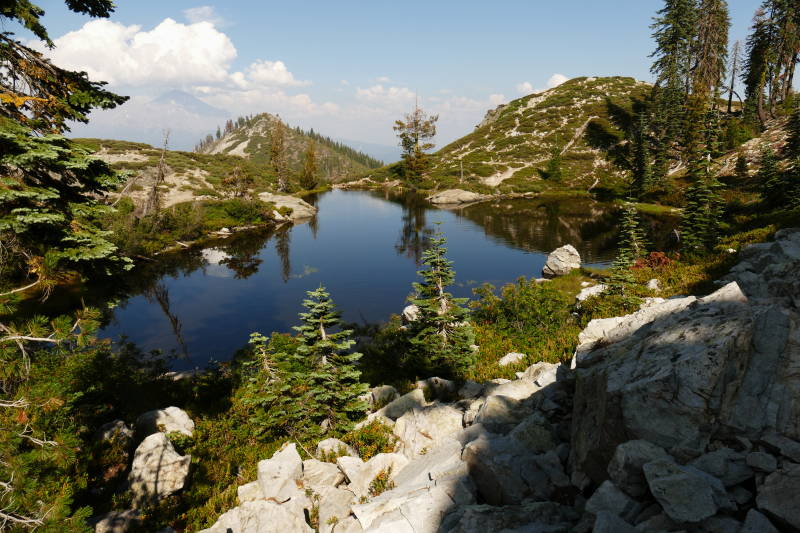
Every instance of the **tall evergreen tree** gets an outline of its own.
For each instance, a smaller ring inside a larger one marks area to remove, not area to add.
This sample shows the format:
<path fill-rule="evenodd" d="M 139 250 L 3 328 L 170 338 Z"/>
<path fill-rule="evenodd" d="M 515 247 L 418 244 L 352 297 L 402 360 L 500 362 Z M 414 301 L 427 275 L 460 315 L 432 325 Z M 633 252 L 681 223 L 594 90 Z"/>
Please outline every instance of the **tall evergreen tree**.
<path fill-rule="evenodd" d="M 684 84 L 685 92 L 688 93 L 692 59 L 693 43 L 697 34 L 697 24 L 699 12 L 696 0 L 665 0 L 664 8 L 658 11 L 651 28 L 654 32 L 653 37 L 656 42 L 656 49 L 650 57 L 654 57 L 655 61 L 651 68 L 651 72 L 656 76 L 656 86 L 664 87 L 669 85 L 675 79 Z"/>
<path fill-rule="evenodd" d="M 559 143 L 558 136 L 556 136 L 556 140 L 550 151 L 551 156 L 547 164 L 544 174 L 546 179 L 553 182 L 561 182 L 563 178 L 562 150 Z"/>
<path fill-rule="evenodd" d="M 697 34 L 697 39 L 694 47 L 694 64 L 692 73 L 693 83 L 693 92 L 698 92 L 714 94 L 716 108 L 716 98 L 724 80 L 728 53 L 728 36 L 730 25 L 729 8 L 726 0 L 700 0 Z"/>
<path fill-rule="evenodd" d="M 278 189 L 283 192 L 287 191 L 289 186 L 288 179 L 288 159 L 286 145 L 285 125 L 279 116 L 276 116 L 271 132 L 270 158 L 270 163 L 275 170 L 278 180 Z"/>
<path fill-rule="evenodd" d="M 470 314 L 468 309 L 462 307 L 469 300 L 465 298 L 454 298 L 445 290 L 455 282 L 455 273 L 452 269 L 453 262 L 446 259 L 446 239 L 441 231 L 442 222 L 437 221 L 437 232 L 431 239 L 430 248 L 423 253 L 423 262 L 428 268 L 419 272 L 423 279 L 421 283 L 413 283 L 417 296 L 410 301 L 419 308 L 418 318 L 409 325 L 410 352 L 421 367 L 432 366 L 441 368 L 445 372 L 456 372 L 463 371 L 475 364 L 475 354 L 470 347 L 474 342 L 474 332 L 468 322 Z"/>
<path fill-rule="evenodd" d="M 316 185 L 318 177 L 317 158 L 316 146 L 313 139 L 310 139 L 304 155 L 303 167 L 300 176 L 300 185 L 303 190 L 312 190 Z"/>
<path fill-rule="evenodd" d="M 653 184 L 649 145 L 649 124 L 645 112 L 640 112 L 638 126 L 634 132 L 633 177 L 633 189 L 639 198 L 650 189 Z"/>

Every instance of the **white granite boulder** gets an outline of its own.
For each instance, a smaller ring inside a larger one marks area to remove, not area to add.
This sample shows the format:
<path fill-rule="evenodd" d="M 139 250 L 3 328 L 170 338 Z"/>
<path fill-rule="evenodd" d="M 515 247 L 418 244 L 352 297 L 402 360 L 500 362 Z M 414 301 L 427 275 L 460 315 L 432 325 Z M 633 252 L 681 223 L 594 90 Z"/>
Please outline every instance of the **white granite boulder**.
<path fill-rule="evenodd" d="M 285 443 L 281 449 L 273 454 L 271 459 L 259 461 L 258 466 L 258 481 L 265 498 L 282 503 L 296 496 L 298 491 L 297 483 L 303 476 L 303 462 L 297 451 L 294 443 Z"/>
<path fill-rule="evenodd" d="M 184 488 L 188 481 L 191 465 L 191 456 L 180 456 L 164 433 L 155 433 L 143 440 L 136 450 L 128 479 L 129 490 L 133 493 L 133 504 L 137 507 L 147 504 L 154 504 L 164 497 Z"/>
<path fill-rule="evenodd" d="M 137 421 L 136 426 L 136 430 L 140 438 L 145 437 L 162 430 L 166 433 L 180 433 L 188 437 L 192 437 L 195 427 L 194 423 L 185 411 L 177 407 L 172 406 L 164 409 L 158 409 L 142 414 Z"/>
<path fill-rule="evenodd" d="M 571 245 L 565 245 L 555 250 L 549 255 L 542 272 L 543 278 L 550 279 L 559 276 L 563 276 L 568 274 L 574 269 L 580 268 L 581 264 L 581 259 L 577 250 Z"/>

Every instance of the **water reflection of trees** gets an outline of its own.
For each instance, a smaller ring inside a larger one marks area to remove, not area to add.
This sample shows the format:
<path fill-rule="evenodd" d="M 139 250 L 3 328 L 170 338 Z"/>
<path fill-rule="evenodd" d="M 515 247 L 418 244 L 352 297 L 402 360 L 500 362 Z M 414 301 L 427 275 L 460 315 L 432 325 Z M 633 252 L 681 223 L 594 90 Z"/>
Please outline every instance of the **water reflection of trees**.
<path fill-rule="evenodd" d="M 281 273 L 284 283 L 287 283 L 291 276 L 292 268 L 290 258 L 291 234 L 291 225 L 286 225 L 278 228 L 275 234 L 276 243 L 275 247 L 281 263 Z"/>
<path fill-rule="evenodd" d="M 265 247 L 272 235 L 267 234 L 265 239 L 237 239 L 221 249 L 228 256 L 219 262 L 234 272 L 234 279 L 246 279 L 255 274 L 259 271 L 259 266 L 264 262 L 260 257 L 260 253 Z"/>
<path fill-rule="evenodd" d="M 189 355 L 186 343 L 181 331 L 182 325 L 176 314 L 171 311 L 169 297 L 169 289 L 163 281 L 158 281 L 151 287 L 144 290 L 142 294 L 150 304 L 158 303 L 164 313 L 167 317 L 171 325 L 174 334 L 182 350 L 184 356 L 188 359 Z"/>
<path fill-rule="evenodd" d="M 434 233 L 434 229 L 426 224 L 426 211 L 432 208 L 423 199 L 415 194 L 407 194 L 402 196 L 388 199 L 402 206 L 401 226 L 398 240 L 395 246 L 398 256 L 405 255 L 406 258 L 413 260 L 418 267 L 422 265 L 422 255 L 430 247 L 430 239 Z"/>

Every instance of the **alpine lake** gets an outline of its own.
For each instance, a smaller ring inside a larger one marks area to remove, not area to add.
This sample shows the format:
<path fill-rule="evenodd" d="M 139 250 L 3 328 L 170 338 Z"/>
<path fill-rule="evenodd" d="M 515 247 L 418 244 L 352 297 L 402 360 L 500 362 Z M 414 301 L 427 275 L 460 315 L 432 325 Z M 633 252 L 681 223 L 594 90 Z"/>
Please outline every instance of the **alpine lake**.
<path fill-rule="evenodd" d="M 579 251 L 584 266 L 603 269 L 611 265 L 617 255 L 618 227 L 622 214 L 621 205 L 597 201 L 588 196 L 515 198 L 489 201 L 452 209 L 438 208 L 413 192 L 335 189 L 303 198 L 319 209 L 315 217 L 304 223 L 241 232 L 181 251 L 162 254 L 155 263 L 140 263 L 124 276 L 58 286 L 45 304 L 35 303 L 36 312 L 53 316 L 74 311 L 83 303 L 103 309 L 103 325 L 97 337 L 118 340 L 122 334 L 145 350 L 175 351 L 173 371 L 203 369 L 211 360 L 224 361 L 247 343 L 252 333 L 293 332 L 308 292 L 324 286 L 347 322 L 388 322 L 392 314 L 400 314 L 413 290 L 412 283 L 421 280 L 422 256 L 440 221 L 440 228 L 446 238 L 447 255 L 456 273 L 456 284 L 448 288 L 455 297 L 475 298 L 472 289 L 487 282 L 498 288 L 523 276 L 529 279 L 539 277 L 550 252 L 569 243 Z M 645 216 L 649 239 L 661 250 L 661 240 L 678 224 L 677 216 Z"/>

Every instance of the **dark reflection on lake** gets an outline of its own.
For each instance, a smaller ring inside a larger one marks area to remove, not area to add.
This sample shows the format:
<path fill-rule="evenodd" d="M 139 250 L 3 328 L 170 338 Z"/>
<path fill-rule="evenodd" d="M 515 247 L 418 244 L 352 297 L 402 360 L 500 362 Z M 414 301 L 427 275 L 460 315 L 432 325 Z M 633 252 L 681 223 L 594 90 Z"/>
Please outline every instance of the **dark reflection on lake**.
<path fill-rule="evenodd" d="M 484 203 L 455 210 L 438 210 L 416 195 L 385 192 L 335 190 L 308 198 L 319 207 L 319 215 L 306 224 L 261 230 L 216 241 L 202 249 L 193 249 L 165 257 L 157 263 L 138 267 L 125 279 L 116 281 L 114 287 L 91 285 L 80 294 L 96 306 L 116 293 L 117 305 L 107 312 L 107 323 L 99 336 L 117 339 L 123 332 L 145 349 L 173 350 L 188 357 L 176 360 L 174 369 L 203 368 L 210 359 L 223 360 L 247 342 L 251 333 L 289 332 L 297 324 L 306 292 L 323 284 L 343 312 L 345 321 L 387 321 L 392 313 L 400 313 L 416 279 L 421 259 L 439 216 L 459 283 L 451 291 L 458 297 L 472 297 L 472 288 L 487 281 L 498 287 L 521 276 L 539 277 L 548 253 L 559 246 L 572 243 L 589 266 L 608 266 L 616 254 L 616 231 L 620 209 L 584 198 L 502 200 L 496 203 Z M 657 233 L 667 233 L 659 224 Z"/>

